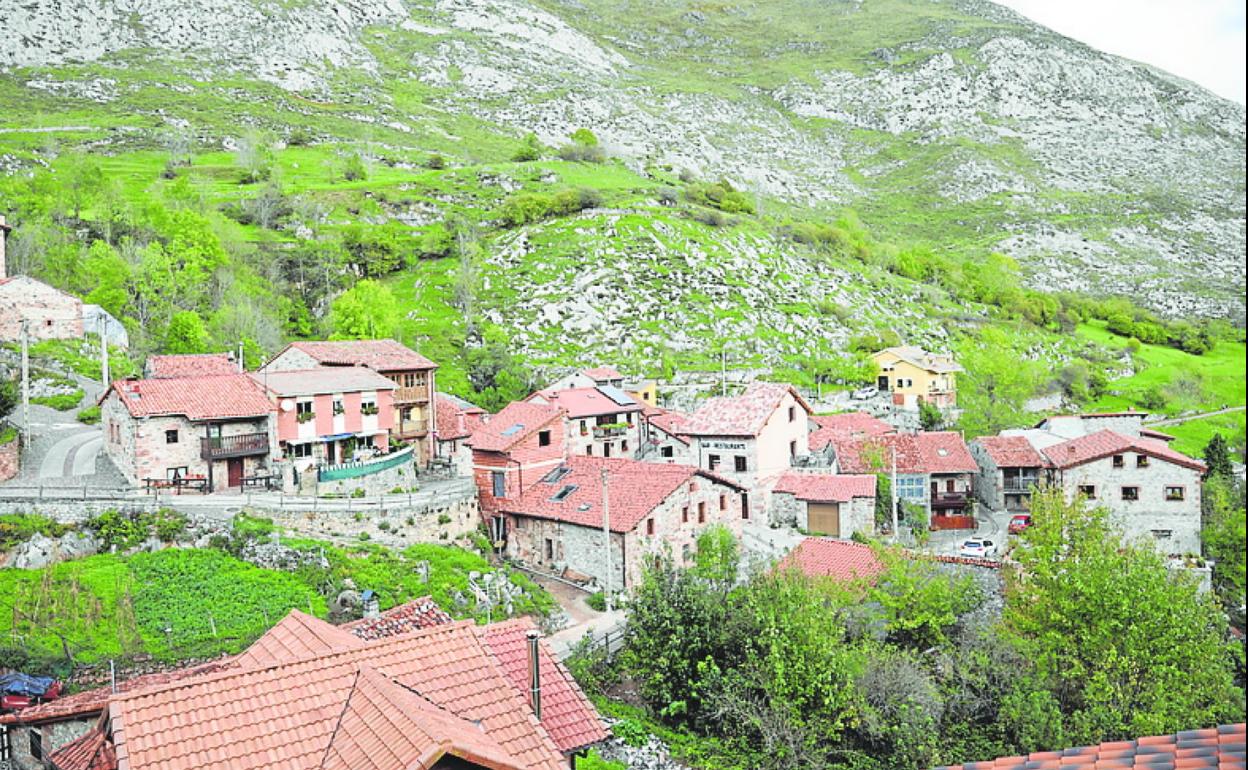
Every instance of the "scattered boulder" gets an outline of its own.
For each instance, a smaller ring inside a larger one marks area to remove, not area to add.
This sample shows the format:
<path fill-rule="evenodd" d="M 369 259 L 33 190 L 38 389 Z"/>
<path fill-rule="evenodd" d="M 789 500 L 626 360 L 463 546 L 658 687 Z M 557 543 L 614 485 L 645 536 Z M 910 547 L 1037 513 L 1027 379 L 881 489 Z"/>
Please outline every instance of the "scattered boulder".
<path fill-rule="evenodd" d="M 89 532 L 67 532 L 57 540 L 39 532 L 14 549 L 10 559 L 9 566 L 26 569 L 40 569 L 64 561 L 86 557 L 98 553 L 101 547 L 100 542 L 94 533 Z"/>

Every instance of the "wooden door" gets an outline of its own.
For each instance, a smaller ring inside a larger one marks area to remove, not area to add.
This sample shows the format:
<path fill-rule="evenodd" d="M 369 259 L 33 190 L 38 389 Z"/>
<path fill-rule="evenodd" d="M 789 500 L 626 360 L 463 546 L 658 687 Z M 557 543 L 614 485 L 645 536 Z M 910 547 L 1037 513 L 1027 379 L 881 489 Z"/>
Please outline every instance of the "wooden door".
<path fill-rule="evenodd" d="M 243 482 L 244 470 L 244 463 L 242 458 L 232 458 L 227 460 L 227 469 L 228 487 L 233 488 L 241 487 Z"/>
<path fill-rule="evenodd" d="M 808 503 L 808 530 L 813 533 L 836 537 L 840 537 L 839 520 L 839 503 Z"/>

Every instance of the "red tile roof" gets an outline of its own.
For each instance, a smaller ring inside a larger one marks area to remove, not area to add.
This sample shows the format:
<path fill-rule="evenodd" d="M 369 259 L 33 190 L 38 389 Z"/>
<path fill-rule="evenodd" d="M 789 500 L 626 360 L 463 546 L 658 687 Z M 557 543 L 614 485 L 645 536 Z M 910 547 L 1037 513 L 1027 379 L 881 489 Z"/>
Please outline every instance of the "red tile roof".
<path fill-rule="evenodd" d="M 397 387 L 392 380 L 370 369 L 362 367 L 326 367 L 304 370 L 253 372 L 248 375 L 257 383 L 278 396 L 292 396 L 377 391 L 392 391 Z"/>
<path fill-rule="evenodd" d="M 443 441 L 448 441 L 466 438 L 478 427 L 482 424 L 486 411 L 465 401 L 437 392 L 435 399 L 437 438 Z"/>
<path fill-rule="evenodd" d="M 594 708 L 565 667 L 543 646 L 539 647 L 542 723 L 562 752 L 567 753 L 609 738 Z M 479 627 L 477 631 L 484 644 L 499 661 L 505 673 L 517 690 L 528 693 L 529 687 L 529 656 L 526 633 L 536 626 L 528 617 Z"/>
<path fill-rule="evenodd" d="M 836 438 L 868 437 L 896 433 L 896 429 L 891 425 L 863 412 L 850 412 L 841 414 L 813 416 L 810 419 L 820 426 L 809 435 L 809 446 L 811 451 L 816 452 L 823 449 Z"/>
<path fill-rule="evenodd" d="M 235 373 L 226 375 L 160 379 L 114 381 L 101 400 L 114 391 L 132 416 L 183 415 L 192 421 L 265 417 L 276 408 L 249 375 Z"/>
<path fill-rule="evenodd" d="M 292 342 L 287 346 L 307 354 L 322 364 L 335 365 L 364 366 L 379 372 L 435 369 L 437 364 L 393 339 L 374 340 L 320 341 L 302 341 Z"/>
<path fill-rule="evenodd" d="M 684 426 L 689 421 L 689 416 L 680 412 L 665 410 L 654 407 L 649 410 L 646 419 L 648 423 L 669 436 L 688 445 L 689 440 L 682 435 Z"/>
<path fill-rule="evenodd" d="M 591 379 L 596 381 L 613 380 L 618 380 L 623 379 L 623 375 L 617 370 L 608 366 L 604 366 L 582 370 L 582 374 Z"/>
<path fill-rule="evenodd" d="M 609 519 L 611 531 L 623 533 L 631 531 L 667 498 L 696 476 L 740 490 L 736 483 L 691 466 L 675 464 L 655 464 L 619 458 L 606 458 L 575 455 L 570 457 L 562 467 L 568 471 L 552 484 L 543 480 L 533 485 L 517 499 L 500 501 L 501 510 L 510 514 L 561 521 L 582 526 L 601 528 L 603 519 L 601 481 L 602 469 L 608 470 Z M 551 499 L 568 487 L 576 487 L 559 501 Z"/>
<path fill-rule="evenodd" d="M 1109 430 L 1104 430 L 1045 448 L 1044 453 L 1056 468 L 1063 470 L 1127 451 L 1143 454 L 1203 473 L 1206 469 L 1205 464 L 1172 449 L 1164 442 L 1155 439 L 1128 436 Z"/>
<path fill-rule="evenodd" d="M 1016 756 L 942 767 L 934 770 L 1054 770 L 1069 768 L 1123 768 L 1183 768 L 1187 770 L 1242 770 L 1245 766 L 1245 723 L 1188 731 L 1168 735 L 1102 743 L 1098 745 L 1054 751 L 1034 752 L 1025 756 Z"/>
<path fill-rule="evenodd" d="M 91 729 L 79 738 L 64 745 L 50 755 L 50 759 L 57 770 L 117 770 L 117 760 L 113 745 L 104 732 L 99 729 Z"/>
<path fill-rule="evenodd" d="M 894 434 L 865 438 L 833 439 L 841 472 L 849 473 L 892 472 L 892 449 L 896 450 L 897 472 L 901 474 L 937 474 L 976 473 L 978 467 L 960 434 L 953 432 L 926 432 L 914 434 Z M 877 451 L 884 464 L 882 468 L 871 468 L 869 460 L 873 451 Z"/>
<path fill-rule="evenodd" d="M 289 613 L 236 657 L 235 662 L 243 668 L 271 665 L 284 661 L 304 658 L 344 648 L 362 647 L 365 642 L 349 631 L 292 608 Z"/>
<path fill-rule="evenodd" d="M 1169 434 L 1146 428 L 1142 428 L 1140 431 L 1140 436 L 1147 438 L 1151 438 L 1167 442 L 1171 442 L 1176 440 L 1175 436 Z"/>
<path fill-rule="evenodd" d="M 374 640 L 398 635 L 453 622 L 453 618 L 436 604 L 430 597 L 426 596 L 408 602 L 392 608 L 372 618 L 364 618 L 346 623 L 337 627 L 361 639 Z"/>
<path fill-rule="evenodd" d="M 792 385 L 756 382 L 747 387 L 746 391 L 739 396 L 711 398 L 690 416 L 683 429 L 684 434 L 693 435 L 757 436 L 788 393 L 792 394 L 798 404 L 806 410 L 805 418 L 812 410 Z"/>
<path fill-rule="evenodd" d="M 629 397 L 630 404 L 621 404 L 610 397 L 598 387 L 557 390 L 541 390 L 529 397 L 531 403 L 546 403 L 562 407 L 568 412 L 568 416 L 574 419 L 631 412 L 639 412 L 643 409 L 641 403 Z"/>
<path fill-rule="evenodd" d="M 455 623 L 267 667 L 244 669 L 189 679 L 164 687 L 117 696 L 109 702 L 109 719 L 118 759 L 129 770 L 229 767 L 233 770 L 304 770 L 321 766 L 361 669 L 369 668 L 462 720 L 478 723 L 515 765 L 529 770 L 555 770 L 563 765 L 557 746 L 480 640 L 472 622 Z M 455 740 L 468 740 L 476 736 L 459 734 Z"/>
<path fill-rule="evenodd" d="M 977 439 L 973 442 L 981 446 L 998 468 L 1035 467 L 1046 467 L 1049 463 L 1032 445 L 1025 436 L 985 436 Z"/>
<path fill-rule="evenodd" d="M 239 374 L 239 367 L 228 353 L 213 353 L 209 354 L 151 355 L 147 360 L 148 376 L 152 378 L 171 378 Z"/>
<path fill-rule="evenodd" d="M 561 407 L 523 402 L 513 402 L 502 409 L 487 422 L 474 431 L 467 443 L 476 450 L 504 452 L 552 422 L 563 417 L 564 411 Z"/>
<path fill-rule="evenodd" d="M 835 475 L 823 473 L 810 473 L 788 472 L 781 476 L 773 491 L 792 494 L 799 499 L 814 502 L 847 502 L 856 497 L 875 498 L 877 479 L 872 475 Z"/>
<path fill-rule="evenodd" d="M 854 542 L 821 537 L 807 537 L 777 565 L 777 570 L 797 569 L 809 577 L 830 577 L 838 580 L 871 579 L 884 571 L 885 567 L 870 546 Z"/>

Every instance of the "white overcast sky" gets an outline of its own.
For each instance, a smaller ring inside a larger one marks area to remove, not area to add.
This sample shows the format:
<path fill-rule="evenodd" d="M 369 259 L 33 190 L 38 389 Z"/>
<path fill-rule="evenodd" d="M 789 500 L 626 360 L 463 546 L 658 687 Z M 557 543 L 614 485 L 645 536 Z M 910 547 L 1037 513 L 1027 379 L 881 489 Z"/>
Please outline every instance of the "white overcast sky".
<path fill-rule="evenodd" d="M 996 0 L 1044 26 L 1103 51 L 1152 65 L 1197 83 L 1226 98 L 1245 104 L 1245 0 Z"/>

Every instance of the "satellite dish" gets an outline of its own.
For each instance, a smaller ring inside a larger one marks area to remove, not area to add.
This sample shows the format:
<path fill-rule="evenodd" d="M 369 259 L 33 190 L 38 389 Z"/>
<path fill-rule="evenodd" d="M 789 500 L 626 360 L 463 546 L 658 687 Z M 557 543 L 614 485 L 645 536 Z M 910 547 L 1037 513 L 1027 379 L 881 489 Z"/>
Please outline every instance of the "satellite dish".
<path fill-rule="evenodd" d="M 288 412 L 292 411 L 295 407 L 295 402 L 291 399 L 284 399 L 279 402 L 280 409 L 284 412 Z"/>

